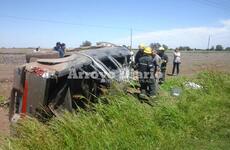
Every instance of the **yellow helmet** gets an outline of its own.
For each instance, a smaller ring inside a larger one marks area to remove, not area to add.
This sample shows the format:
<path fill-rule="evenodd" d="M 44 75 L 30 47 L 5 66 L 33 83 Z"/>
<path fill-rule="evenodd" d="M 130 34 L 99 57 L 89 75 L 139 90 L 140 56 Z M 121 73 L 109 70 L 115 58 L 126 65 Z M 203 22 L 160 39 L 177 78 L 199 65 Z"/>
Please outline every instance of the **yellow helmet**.
<path fill-rule="evenodd" d="M 152 49 L 150 47 L 146 47 L 144 50 L 144 53 L 147 54 L 152 54 Z"/>
<path fill-rule="evenodd" d="M 145 49 L 147 47 L 143 44 L 140 44 L 139 47 L 139 49 Z"/>

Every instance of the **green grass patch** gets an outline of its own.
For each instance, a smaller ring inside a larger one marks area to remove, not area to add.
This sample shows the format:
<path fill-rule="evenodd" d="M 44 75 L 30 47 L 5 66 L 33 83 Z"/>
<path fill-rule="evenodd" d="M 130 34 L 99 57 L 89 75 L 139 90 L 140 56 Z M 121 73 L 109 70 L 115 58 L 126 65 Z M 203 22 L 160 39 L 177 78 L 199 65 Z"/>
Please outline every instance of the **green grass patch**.
<path fill-rule="evenodd" d="M 65 112 L 62 116 L 54 118 L 49 122 L 45 124 L 39 122 L 33 118 L 22 119 L 13 129 L 15 134 L 11 137 L 5 140 L 5 143 L 0 148 L 7 149 L 39 149 L 43 150 L 64 149 L 70 150 L 81 149 L 216 149 L 229 149 L 230 145 L 230 74 L 211 72 L 204 72 L 193 78 L 176 77 L 168 80 L 160 89 L 160 96 L 153 101 L 154 105 L 153 107 L 145 103 L 142 103 L 136 98 L 123 92 L 119 85 L 114 85 L 109 94 L 101 98 L 99 104 L 95 105 L 93 111 L 81 111 L 77 113 L 71 113 Z M 198 90 L 189 89 L 184 86 L 185 81 L 192 81 L 203 86 L 203 88 Z M 178 97 L 171 96 L 170 91 L 173 87 L 178 87 L 182 89 L 182 94 Z M 108 104 L 101 103 L 106 99 Z"/>
<path fill-rule="evenodd" d="M 4 97 L 0 95 L 0 103 L 4 102 L 5 98 Z"/>

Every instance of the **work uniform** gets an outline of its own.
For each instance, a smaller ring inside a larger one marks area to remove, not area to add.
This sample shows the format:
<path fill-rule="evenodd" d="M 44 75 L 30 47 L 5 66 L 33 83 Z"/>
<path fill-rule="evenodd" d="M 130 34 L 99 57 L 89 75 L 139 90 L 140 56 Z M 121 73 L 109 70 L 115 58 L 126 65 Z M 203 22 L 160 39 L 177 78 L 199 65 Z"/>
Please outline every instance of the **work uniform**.
<path fill-rule="evenodd" d="M 160 52 L 162 53 L 159 53 L 159 55 L 161 58 L 161 66 L 160 66 L 162 77 L 161 75 L 160 82 L 164 82 L 165 80 L 166 70 L 168 61 L 168 57 L 164 52 Z"/>
<path fill-rule="evenodd" d="M 155 79 L 154 74 L 155 67 L 154 66 L 153 59 L 151 55 L 146 55 L 144 54 L 143 56 L 139 58 L 138 63 L 139 80 L 141 86 L 140 88 L 141 94 L 147 95 L 148 96 L 152 96 L 156 95 Z"/>
<path fill-rule="evenodd" d="M 138 51 L 135 56 L 135 64 L 138 64 L 139 63 L 139 59 L 143 56 L 143 51 L 142 50 L 138 50 Z"/>

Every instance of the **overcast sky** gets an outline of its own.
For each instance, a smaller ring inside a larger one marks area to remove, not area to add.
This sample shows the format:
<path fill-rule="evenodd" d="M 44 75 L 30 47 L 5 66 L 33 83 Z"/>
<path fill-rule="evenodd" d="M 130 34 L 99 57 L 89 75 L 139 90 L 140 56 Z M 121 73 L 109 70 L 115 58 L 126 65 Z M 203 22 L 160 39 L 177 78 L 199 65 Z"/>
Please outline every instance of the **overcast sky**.
<path fill-rule="evenodd" d="M 152 42 L 157 42 L 164 43 L 170 47 L 185 46 L 189 46 L 195 48 L 207 48 L 208 37 L 211 36 L 210 45 L 222 44 L 225 47 L 230 46 L 230 0 L 163 0 L 159 1 L 153 0 L 74 0 L 1 0 L 0 19 L 0 47 L 34 47 L 38 46 L 45 47 L 53 47 L 57 41 L 65 42 L 68 47 L 78 47 L 85 39 L 93 42 L 102 41 L 107 41 L 122 45 L 130 45 L 130 28 L 133 28 L 133 46 L 135 47 L 140 43 L 148 44 Z"/>

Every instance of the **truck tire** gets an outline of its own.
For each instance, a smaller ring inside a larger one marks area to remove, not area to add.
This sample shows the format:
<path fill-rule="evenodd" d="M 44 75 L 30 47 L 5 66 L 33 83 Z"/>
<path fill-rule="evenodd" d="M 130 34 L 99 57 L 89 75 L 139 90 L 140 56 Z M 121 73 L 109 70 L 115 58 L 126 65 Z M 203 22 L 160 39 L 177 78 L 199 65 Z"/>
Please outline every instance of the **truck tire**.
<path fill-rule="evenodd" d="M 35 52 L 26 54 L 26 61 L 27 63 L 31 62 L 35 62 L 37 59 L 41 59 L 45 58 L 43 59 L 50 58 L 59 58 L 59 53 L 55 51 L 41 51 L 39 52 Z"/>

